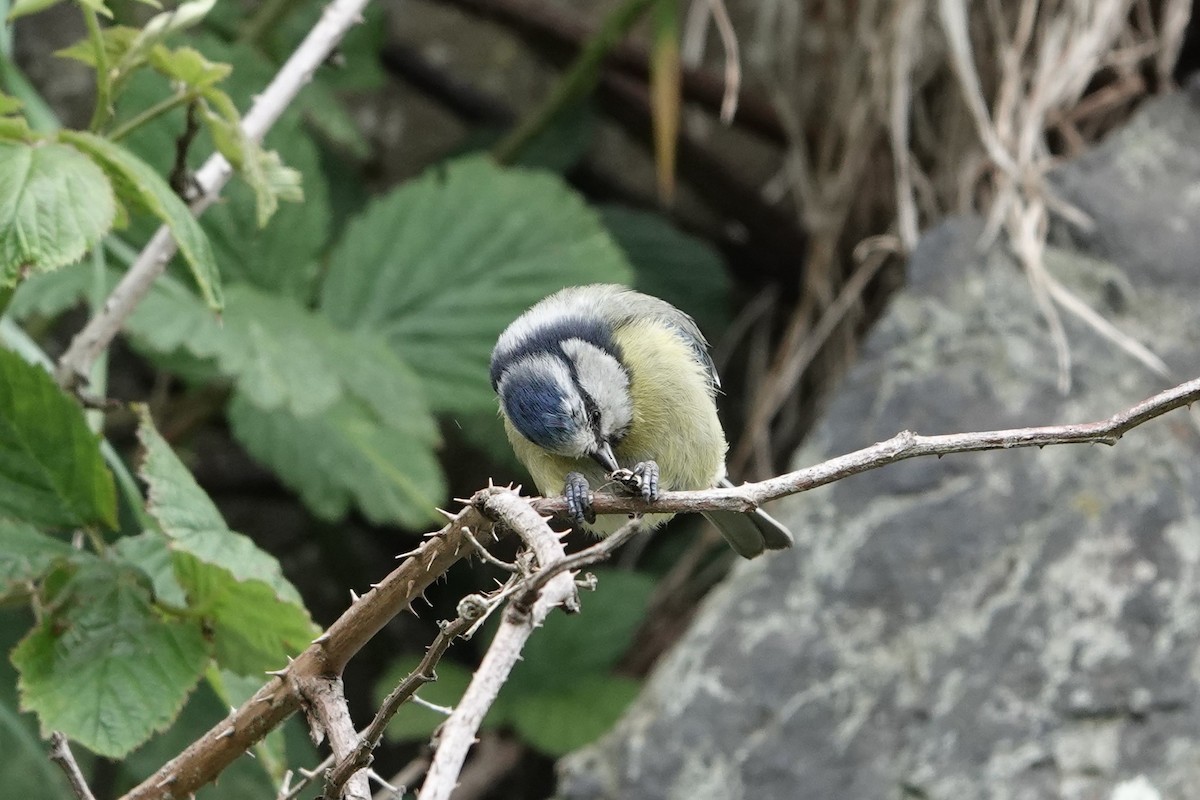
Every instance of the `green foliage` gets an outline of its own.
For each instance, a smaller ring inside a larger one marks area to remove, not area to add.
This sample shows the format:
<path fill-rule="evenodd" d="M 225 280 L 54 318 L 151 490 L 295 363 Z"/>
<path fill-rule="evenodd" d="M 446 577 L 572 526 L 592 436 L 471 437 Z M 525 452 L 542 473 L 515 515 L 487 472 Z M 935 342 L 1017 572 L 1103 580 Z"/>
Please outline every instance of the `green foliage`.
<path fill-rule="evenodd" d="M 53 143 L 32 144 L 0 140 L 0 185 L 6 188 L 0 195 L 0 287 L 14 286 L 24 272 L 43 272 L 53 270 L 77 260 L 107 232 L 115 218 L 116 206 L 113 190 L 101 169 L 72 147 Z"/>
<path fill-rule="evenodd" d="M 709 336 L 714 336 L 728 326 L 731 283 L 720 255 L 710 245 L 677 229 L 659 215 L 614 205 L 600 208 L 601 219 L 609 232 L 637 271 L 635 286 L 639 290 L 664 299 L 689 313 Z"/>
<path fill-rule="evenodd" d="M 12 653 L 12 659 L 20 674 L 21 707 L 37 712 L 44 734 L 58 729 L 98 754 L 119 757 L 171 723 L 199 678 L 209 656 L 201 628 L 191 621 L 166 618 L 155 608 L 144 576 L 134 569 L 80 554 L 62 585 L 47 598 L 55 605 L 55 613 L 43 619 Z"/>
<path fill-rule="evenodd" d="M 0 518 L 0 600 L 7 599 L 19 592 L 23 592 L 27 586 L 47 572 L 55 565 L 73 554 L 73 549 L 66 543 L 45 534 L 28 524 Z"/>
<path fill-rule="evenodd" d="M 594 213 L 550 173 L 499 169 L 486 158 L 470 157 L 436 168 L 372 204 L 350 225 L 330 257 L 334 265 L 321 290 L 320 307 L 339 327 L 378 332 L 421 376 L 435 411 L 468 411 L 494 407 L 488 380 L 488 358 L 499 332 L 514 318 L 543 296 L 563 286 L 599 281 L 628 282 L 632 272 Z"/>
<path fill-rule="evenodd" d="M 610 672 L 629 647 L 644 615 L 655 582 L 646 575 L 613 570 L 601 570 L 595 593 L 581 597 L 585 612 L 577 617 L 554 613 L 527 643 L 522 656 L 484 723 L 486 727 L 511 726 L 534 748 L 550 756 L 559 756 L 590 743 L 610 728 L 637 694 L 638 682 Z M 436 712 L 410 703 L 401 709 L 390 724 L 386 735 L 394 741 L 418 741 L 427 739 L 445 718 Z M 469 670 L 445 661 L 437 667 L 438 681 L 419 690 L 422 700 L 450 707 L 458 703 L 470 680 Z M 419 654 L 400 659 L 375 689 L 379 701 L 420 662 Z M 494 634 L 496 619 L 488 620 Z"/>
<path fill-rule="evenodd" d="M 191 605 L 202 613 L 214 644 L 217 662 L 234 673 L 247 674 L 279 666 L 280 655 L 300 651 L 317 632 L 295 588 L 283 576 L 277 560 L 257 548 L 249 538 L 228 529 L 219 511 L 158 433 L 144 410 L 138 434 L 146 454 L 140 473 L 149 487 L 149 512 L 161 526 L 172 551 L 175 574 Z"/>
<path fill-rule="evenodd" d="M 115 525 L 116 503 L 112 477 L 102 459 L 97 438 L 88 428 L 80 408 L 57 387 L 45 370 L 27 363 L 11 352 L 0 349 L 0 515 L 45 526 Z"/>
<path fill-rule="evenodd" d="M 223 305 L 220 280 L 212 250 L 207 238 L 188 208 L 157 172 L 134 154 L 118 144 L 90 133 L 65 131 L 59 136 L 92 156 L 105 170 L 113 182 L 121 199 L 137 208 L 146 210 L 167 225 L 192 273 L 204 299 L 211 309 L 220 310 Z"/>

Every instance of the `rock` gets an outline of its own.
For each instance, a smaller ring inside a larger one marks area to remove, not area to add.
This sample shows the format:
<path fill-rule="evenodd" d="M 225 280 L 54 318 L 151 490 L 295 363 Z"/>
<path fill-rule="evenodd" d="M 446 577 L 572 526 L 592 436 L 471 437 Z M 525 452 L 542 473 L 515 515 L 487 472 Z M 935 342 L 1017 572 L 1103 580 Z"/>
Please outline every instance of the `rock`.
<path fill-rule="evenodd" d="M 611 734 L 560 763 L 559 797 L 569 800 L 632 798 L 640 800 L 853 800 L 857 798 L 1179 798 L 1195 796 L 1200 773 L 1200 424 L 1181 409 L 1129 432 L 1116 446 L 1075 445 L 914 459 L 836 483 L 779 505 L 797 537 L 797 547 L 743 564 L 710 596 L 689 633 L 660 664 L 640 697 Z M 937 433 L 1098 420 L 1200 372 L 1200 207 L 1200 113 L 1183 94 L 1150 103 L 1123 132 L 1055 176 L 1062 195 L 1092 215 L 1097 226 L 1072 249 L 1050 248 L 1047 267 L 1092 308 L 1162 357 L 1173 370 L 1172 380 L 1160 378 L 1090 328 L 1064 313 L 1073 358 L 1069 396 L 1060 395 L 1054 349 L 1025 277 L 999 245 L 979 253 L 980 221 L 953 218 L 925 235 L 910 262 L 908 287 L 896 297 L 794 463 L 805 466 L 901 432 Z"/>

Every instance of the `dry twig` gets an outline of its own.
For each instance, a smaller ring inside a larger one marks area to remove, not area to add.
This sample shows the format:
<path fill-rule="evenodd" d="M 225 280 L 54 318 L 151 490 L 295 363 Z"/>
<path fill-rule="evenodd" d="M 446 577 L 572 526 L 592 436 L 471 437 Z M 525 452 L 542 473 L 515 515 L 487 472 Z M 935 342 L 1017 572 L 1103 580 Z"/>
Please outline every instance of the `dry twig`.
<path fill-rule="evenodd" d="M 51 748 L 48 757 L 63 770 L 78 800 L 96 800 L 93 795 L 73 755 L 66 737 L 61 732 L 53 731 L 50 737 Z"/>

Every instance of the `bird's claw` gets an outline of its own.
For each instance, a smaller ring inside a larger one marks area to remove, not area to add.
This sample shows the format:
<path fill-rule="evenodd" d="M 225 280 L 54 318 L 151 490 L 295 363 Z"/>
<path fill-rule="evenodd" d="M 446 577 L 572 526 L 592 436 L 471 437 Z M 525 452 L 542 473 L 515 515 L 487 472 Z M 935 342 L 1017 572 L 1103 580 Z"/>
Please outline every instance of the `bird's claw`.
<path fill-rule="evenodd" d="M 659 467 L 655 461 L 649 460 L 637 464 L 632 470 L 626 469 L 620 469 L 613 472 L 611 478 L 622 485 L 628 490 L 636 494 L 640 494 L 643 499 L 649 502 L 657 500 L 659 492 Z"/>
<path fill-rule="evenodd" d="M 587 478 L 580 472 L 570 472 L 566 477 L 564 492 L 569 516 L 577 523 L 586 522 L 590 524 L 595 522 L 596 515 L 592 507 L 591 490 Z"/>

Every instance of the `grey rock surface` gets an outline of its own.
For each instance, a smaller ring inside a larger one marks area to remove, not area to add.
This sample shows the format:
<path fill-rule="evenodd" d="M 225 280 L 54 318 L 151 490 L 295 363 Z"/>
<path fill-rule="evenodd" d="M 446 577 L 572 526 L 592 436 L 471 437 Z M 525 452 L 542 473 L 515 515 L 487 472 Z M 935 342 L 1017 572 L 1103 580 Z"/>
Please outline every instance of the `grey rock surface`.
<path fill-rule="evenodd" d="M 560 762 L 559 796 L 565 800 L 855 800 L 859 798 L 1146 800 L 1200 798 L 1200 437 L 1196 415 L 1177 410 L 1128 434 L 1115 447 L 1084 445 L 911 460 L 813 491 L 777 508 L 797 535 L 797 548 L 743 564 L 708 599 L 693 628 L 658 668 L 631 711 L 605 740 Z M 1101 419 L 1170 385 L 1081 323 L 1066 318 L 1073 357 L 1072 391 L 1059 394 L 1054 350 L 1025 278 L 1000 246 L 980 254 L 978 220 L 949 220 L 924 237 L 909 266 L 909 285 L 892 303 L 795 463 L 802 466 L 888 438 L 901 430 L 936 433 Z M 1093 215 L 1097 227 L 1070 249 L 1050 249 L 1048 268 L 1106 318 L 1162 356 L 1180 382 L 1200 372 L 1200 112 L 1184 94 L 1152 102 L 1124 131 L 1055 177 L 1064 195 Z"/>

